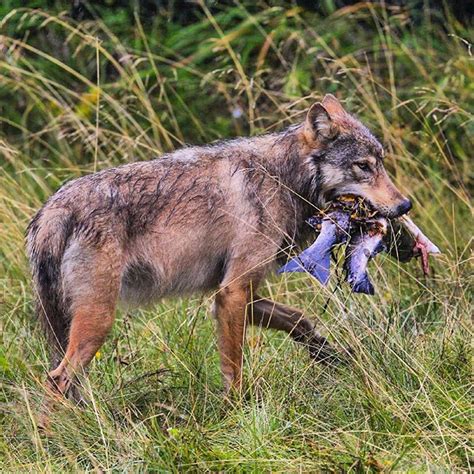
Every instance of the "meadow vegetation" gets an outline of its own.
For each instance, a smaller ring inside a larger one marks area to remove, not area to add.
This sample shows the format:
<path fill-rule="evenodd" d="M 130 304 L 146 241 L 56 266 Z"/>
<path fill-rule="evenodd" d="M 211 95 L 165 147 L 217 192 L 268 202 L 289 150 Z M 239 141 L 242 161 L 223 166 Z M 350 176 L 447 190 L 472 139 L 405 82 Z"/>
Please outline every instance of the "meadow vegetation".
<path fill-rule="evenodd" d="M 239 2 L 213 9 L 200 1 L 193 20 L 185 23 L 164 13 L 151 18 L 103 9 L 101 18 L 73 21 L 57 4 L 55 10 L 1 7 L 0 43 L 0 471 L 242 471 L 468 472 L 472 467 L 472 201 L 473 100 L 472 27 L 456 18 L 447 7 L 416 9 L 365 2 L 320 14 L 287 2 Z M 64 181 L 115 165 L 157 157 L 181 146 L 277 130 L 304 119 L 304 109 L 330 91 L 375 131 L 387 149 L 387 168 L 399 187 L 415 201 L 412 216 L 444 253 L 432 265 L 431 277 L 425 279 L 417 262 L 401 265 L 382 255 L 370 266 L 377 293 L 375 298 L 351 294 L 338 270 L 327 289 L 305 275 L 272 276 L 263 286 L 265 296 L 302 308 L 334 343 L 355 349 L 351 366 L 334 368 L 311 363 L 304 348 L 275 332 L 249 328 L 245 356 L 246 394 L 230 406 L 223 401 L 213 321 L 209 313 L 212 296 L 166 300 L 149 310 L 119 311 L 113 333 L 92 364 L 85 390 L 91 401 L 85 410 L 65 404 L 53 415 L 52 433 L 45 437 L 37 428 L 37 411 L 44 395 L 42 386 L 47 368 L 47 349 L 33 314 L 33 300 L 24 248 L 24 232 L 30 217 Z"/>

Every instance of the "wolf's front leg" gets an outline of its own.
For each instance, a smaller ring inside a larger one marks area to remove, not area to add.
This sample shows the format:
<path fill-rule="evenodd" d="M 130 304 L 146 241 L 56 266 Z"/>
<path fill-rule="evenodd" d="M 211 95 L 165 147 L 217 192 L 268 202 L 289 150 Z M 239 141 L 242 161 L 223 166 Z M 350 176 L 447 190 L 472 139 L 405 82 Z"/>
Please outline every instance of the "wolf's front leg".
<path fill-rule="evenodd" d="M 341 360 L 341 356 L 337 350 L 322 336 L 317 332 L 313 325 L 304 315 L 300 310 L 287 306 L 281 304 L 268 299 L 256 296 L 251 307 L 248 311 L 248 323 L 262 327 L 285 331 L 296 341 L 303 344 L 307 347 L 311 357 L 318 361 L 326 363 L 333 363 Z"/>
<path fill-rule="evenodd" d="M 216 296 L 215 304 L 215 308 L 218 330 L 218 340 L 221 362 L 221 369 L 226 392 L 234 391 L 239 392 L 241 388 L 242 374 L 243 345 L 245 336 L 246 317 L 245 313 L 248 302 L 248 287 L 238 283 L 232 283 L 220 289 Z"/>

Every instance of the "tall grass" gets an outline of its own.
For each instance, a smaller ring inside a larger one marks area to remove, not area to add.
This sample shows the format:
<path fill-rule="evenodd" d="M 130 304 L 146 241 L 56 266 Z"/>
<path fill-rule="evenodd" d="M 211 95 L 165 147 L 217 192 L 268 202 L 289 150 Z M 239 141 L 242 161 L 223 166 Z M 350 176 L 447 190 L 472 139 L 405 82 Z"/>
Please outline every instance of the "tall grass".
<path fill-rule="evenodd" d="M 177 24 L 142 25 L 139 19 L 124 33 L 105 21 L 72 22 L 65 14 L 25 9 L 13 10 L 0 21 L 0 253 L 0 471 L 179 471 L 236 470 L 253 471 L 469 471 L 472 467 L 471 319 L 472 309 L 472 206 L 470 200 L 473 143 L 471 30 L 457 22 L 449 11 L 414 13 L 402 8 L 367 3 L 341 8 L 325 19 L 298 7 L 259 7 L 249 12 L 247 2 L 212 12 L 202 3 L 201 20 L 183 28 Z M 305 109 L 326 92 L 335 93 L 379 135 L 388 150 L 387 166 L 397 185 L 414 199 L 414 219 L 443 250 L 427 280 L 415 263 L 401 266 L 383 256 L 371 265 L 378 295 L 371 298 L 349 294 L 338 272 L 327 290 L 305 276 L 272 277 L 264 286 L 265 295 L 302 308 L 334 342 L 355 348 L 351 368 L 329 368 L 310 363 L 306 353 L 281 334 L 250 328 L 245 356 L 246 396 L 230 407 L 222 401 L 213 323 L 208 314 L 209 296 L 163 301 L 154 310 L 120 313 L 112 335 L 93 362 L 86 388 L 91 404 L 83 410 L 64 403 L 53 416 L 52 433 L 46 438 L 37 429 L 37 411 L 42 399 L 47 352 L 35 320 L 22 237 L 29 218 L 65 180 L 117 164 L 156 157 L 187 142 L 198 143 L 275 130 L 303 119 Z"/>

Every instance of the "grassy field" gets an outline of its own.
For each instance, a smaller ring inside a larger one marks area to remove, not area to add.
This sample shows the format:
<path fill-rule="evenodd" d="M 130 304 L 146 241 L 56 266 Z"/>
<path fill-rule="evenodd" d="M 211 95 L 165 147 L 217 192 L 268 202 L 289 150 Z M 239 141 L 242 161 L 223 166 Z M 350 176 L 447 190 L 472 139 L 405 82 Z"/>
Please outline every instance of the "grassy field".
<path fill-rule="evenodd" d="M 365 3 L 328 12 L 324 17 L 297 7 L 281 7 L 237 2 L 233 7 L 209 10 L 203 3 L 194 22 L 183 27 L 176 20 L 128 23 L 119 10 L 102 21 L 73 22 L 62 12 L 3 8 L 0 30 L 0 472 L 120 471 L 245 471 L 467 472 L 473 468 L 472 433 L 472 205 L 469 194 L 472 176 L 474 73 L 470 40 L 473 31 L 445 10 L 408 10 Z M 120 312 L 111 337 L 93 362 L 85 390 L 92 403 L 83 410 L 65 403 L 53 415 L 52 433 L 45 437 L 37 428 L 37 412 L 44 395 L 42 387 L 47 366 L 47 349 L 33 315 L 33 300 L 24 248 L 24 231 L 30 217 L 65 180 L 118 164 L 149 159 L 187 143 L 206 143 L 217 139 L 268 132 L 302 120 L 305 108 L 328 92 L 336 94 L 376 132 L 388 150 L 387 166 L 396 183 L 415 201 L 412 216 L 444 253 L 433 263 L 431 277 L 424 278 L 417 261 L 401 266 L 383 255 L 370 265 L 377 292 L 375 298 L 350 294 L 339 271 L 326 290 L 306 275 L 273 277 L 264 284 L 263 294 L 301 308 L 334 343 L 354 347 L 352 365 L 334 369 L 311 363 L 305 350 L 280 333 L 249 328 L 245 356 L 246 395 L 231 405 L 223 402 L 213 321 L 208 312 L 213 295 L 164 301 L 149 311 Z"/>

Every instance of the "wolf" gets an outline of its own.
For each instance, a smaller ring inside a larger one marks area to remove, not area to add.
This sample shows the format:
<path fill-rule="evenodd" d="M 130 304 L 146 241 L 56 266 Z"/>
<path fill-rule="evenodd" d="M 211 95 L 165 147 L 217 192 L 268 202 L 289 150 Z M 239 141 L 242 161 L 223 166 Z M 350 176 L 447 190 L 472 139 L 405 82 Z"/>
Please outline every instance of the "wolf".
<path fill-rule="evenodd" d="M 215 291 L 214 305 L 223 382 L 226 391 L 240 390 L 242 382 L 242 353 L 247 323 L 288 332 L 296 341 L 306 344 L 311 356 L 318 360 L 330 360 L 335 351 L 302 312 L 258 296 L 259 283 L 286 257 L 291 246 L 302 245 L 309 236 L 305 220 L 326 203 L 343 194 L 353 194 L 365 198 L 382 216 L 393 218 L 408 212 L 412 204 L 393 184 L 384 167 L 384 150 L 380 143 L 360 121 L 346 111 L 336 97 L 327 94 L 323 100 L 312 105 L 302 122 L 280 132 L 247 138 L 239 138 L 206 146 L 186 147 L 148 162 L 137 162 L 102 171 L 70 181 L 52 196 L 32 219 L 27 229 L 27 248 L 37 300 L 36 312 L 44 327 L 52 354 L 47 386 L 59 396 L 77 397 L 77 374 L 82 373 L 104 342 L 113 324 L 118 301 L 136 305 L 149 304 L 162 297 Z"/>

